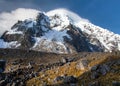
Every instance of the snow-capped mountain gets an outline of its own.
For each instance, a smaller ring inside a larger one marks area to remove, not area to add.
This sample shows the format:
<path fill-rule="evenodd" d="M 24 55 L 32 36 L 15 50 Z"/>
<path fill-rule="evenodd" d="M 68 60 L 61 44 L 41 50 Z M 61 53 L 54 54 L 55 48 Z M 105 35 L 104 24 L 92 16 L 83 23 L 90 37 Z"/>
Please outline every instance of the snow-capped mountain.
<path fill-rule="evenodd" d="M 91 23 L 86 19 L 84 19 L 80 17 L 76 14 L 64 9 L 59 9 L 51 11 L 50 11 L 46 13 L 42 12 L 37 13 L 37 16 L 34 18 L 29 18 L 23 21 L 19 21 L 11 27 L 11 30 L 7 31 L 1 36 L 0 43 L 0 47 L 3 48 L 10 48 L 27 49 L 39 51 L 49 52 L 60 53 L 72 53 L 85 51 L 92 52 L 96 51 L 101 52 L 109 52 L 116 51 L 120 50 L 120 35 L 114 34 L 114 33 L 95 25 Z"/>

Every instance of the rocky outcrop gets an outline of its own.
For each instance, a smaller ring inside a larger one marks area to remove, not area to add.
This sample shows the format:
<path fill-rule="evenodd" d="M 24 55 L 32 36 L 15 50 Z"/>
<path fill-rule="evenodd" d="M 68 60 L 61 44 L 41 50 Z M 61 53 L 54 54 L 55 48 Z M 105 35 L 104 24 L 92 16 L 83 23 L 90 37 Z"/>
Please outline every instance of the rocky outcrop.
<path fill-rule="evenodd" d="M 91 79 L 95 79 L 99 78 L 99 76 L 107 74 L 110 70 L 110 67 L 108 65 L 104 64 L 102 65 L 96 65 L 91 68 L 91 74 L 92 72 L 91 77 Z"/>
<path fill-rule="evenodd" d="M 78 81 L 77 78 L 76 78 L 73 76 L 57 76 L 54 80 L 55 83 L 62 82 L 65 84 L 69 85 L 74 84 L 74 86 L 77 82 Z"/>
<path fill-rule="evenodd" d="M 0 73 L 4 72 L 5 68 L 6 62 L 5 60 L 0 60 Z"/>
<path fill-rule="evenodd" d="M 86 60 L 81 60 L 79 61 L 78 61 L 76 65 L 76 69 L 81 70 L 85 70 L 88 66 L 88 61 Z"/>

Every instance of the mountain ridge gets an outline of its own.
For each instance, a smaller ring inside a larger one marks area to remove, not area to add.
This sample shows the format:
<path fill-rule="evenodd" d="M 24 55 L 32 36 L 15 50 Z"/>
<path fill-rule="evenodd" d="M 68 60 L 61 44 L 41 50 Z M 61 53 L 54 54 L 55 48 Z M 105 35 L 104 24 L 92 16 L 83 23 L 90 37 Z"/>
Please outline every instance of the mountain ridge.
<path fill-rule="evenodd" d="M 95 25 L 91 23 L 86 19 L 83 19 L 76 14 L 65 9 L 58 9 L 46 13 L 40 12 L 38 14 L 36 18 L 37 19 L 27 19 L 23 21 L 19 21 L 8 31 L 4 33 L 1 37 L 0 44 L 4 44 L 0 47 L 3 48 L 17 48 L 30 49 L 38 51 L 42 51 L 58 53 L 73 53 L 85 51 L 90 52 L 106 52 L 119 51 L 120 49 L 120 35 L 114 33 Z M 5 43 L 5 47 L 4 45 Z"/>

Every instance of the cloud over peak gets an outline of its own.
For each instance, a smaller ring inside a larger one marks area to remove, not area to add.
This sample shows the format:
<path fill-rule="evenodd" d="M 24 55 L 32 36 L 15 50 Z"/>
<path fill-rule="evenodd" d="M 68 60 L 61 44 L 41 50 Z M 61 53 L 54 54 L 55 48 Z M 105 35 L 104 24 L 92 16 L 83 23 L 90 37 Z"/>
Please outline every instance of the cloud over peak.
<path fill-rule="evenodd" d="M 73 21 L 78 23 L 78 22 L 82 21 L 89 22 L 89 20 L 82 18 L 77 14 L 67 9 L 63 8 L 59 8 L 59 9 L 52 10 L 48 12 L 47 11 L 47 15 L 51 16 L 57 14 L 64 16 L 64 15 L 70 17 Z"/>
<path fill-rule="evenodd" d="M 10 29 L 18 20 L 22 20 L 22 21 L 26 19 L 33 18 L 31 19 L 35 19 L 38 13 L 40 12 L 42 12 L 34 9 L 19 8 L 15 10 L 10 12 L 4 12 L 0 14 L 0 35 L 4 33 L 6 30 L 10 30 Z M 55 14 L 66 15 L 70 17 L 74 22 L 85 21 L 89 22 L 87 21 L 89 20 L 85 19 L 82 18 L 76 14 L 72 12 L 67 9 L 61 8 L 58 9 L 52 10 L 48 12 L 46 12 L 46 15 L 50 16 Z"/>
<path fill-rule="evenodd" d="M 18 20 L 22 20 L 22 21 L 26 19 L 33 18 L 35 18 L 37 15 L 39 11 L 38 10 L 30 9 L 21 8 L 17 9 L 13 11 L 9 12 L 11 13 L 5 12 L 1 13 L 0 16 L 0 35 L 4 33 L 4 31 L 9 30 L 10 30 L 10 29 Z"/>

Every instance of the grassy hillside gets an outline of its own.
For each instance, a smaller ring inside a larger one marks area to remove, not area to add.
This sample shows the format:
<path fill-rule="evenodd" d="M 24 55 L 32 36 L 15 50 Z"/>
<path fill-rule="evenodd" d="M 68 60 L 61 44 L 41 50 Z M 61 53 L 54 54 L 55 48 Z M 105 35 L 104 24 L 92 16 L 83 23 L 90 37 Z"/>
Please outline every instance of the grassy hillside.
<path fill-rule="evenodd" d="M 0 83 L 0 86 L 6 86 L 6 85 L 11 83 L 11 85 L 15 83 L 18 86 L 68 86 L 72 85 L 77 86 L 120 86 L 118 85 L 113 85 L 116 84 L 120 84 L 120 52 L 109 53 L 93 52 L 95 53 L 86 52 L 82 52 L 77 54 L 65 55 L 60 55 L 52 53 L 48 53 L 32 51 L 24 50 L 0 49 L 0 59 L 2 59 L 6 60 L 6 69 L 4 73 L 2 73 L 3 79 L 4 81 L 4 76 L 11 76 L 13 78 L 8 78 L 7 82 L 6 79 L 3 84 Z M 9 79 L 11 79 L 13 80 L 9 82 Z M 18 80 L 19 82 L 16 81 Z"/>

